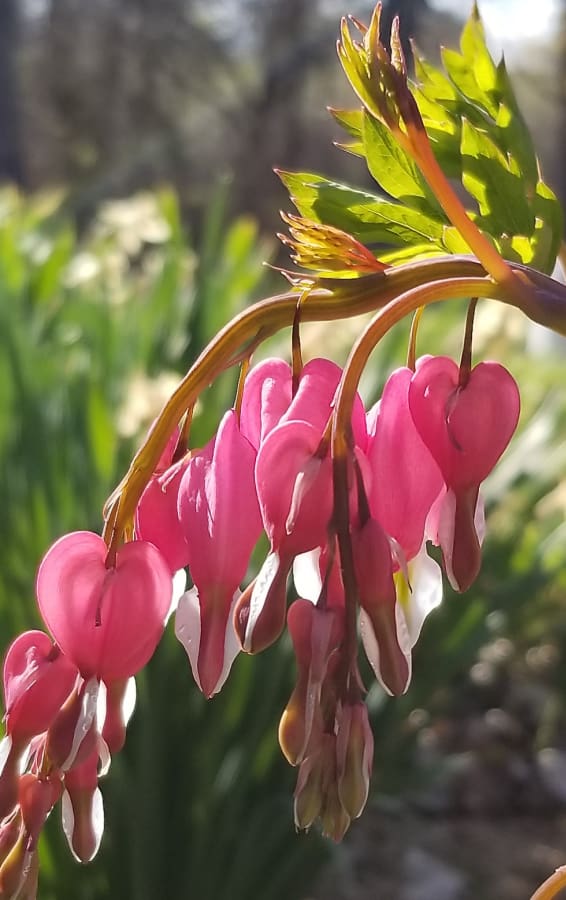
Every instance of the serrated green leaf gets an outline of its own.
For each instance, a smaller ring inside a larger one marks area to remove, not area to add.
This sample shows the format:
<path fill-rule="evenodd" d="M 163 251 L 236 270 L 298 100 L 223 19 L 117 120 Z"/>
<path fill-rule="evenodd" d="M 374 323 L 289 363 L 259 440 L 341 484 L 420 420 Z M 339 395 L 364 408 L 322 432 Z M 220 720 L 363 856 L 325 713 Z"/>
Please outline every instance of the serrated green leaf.
<path fill-rule="evenodd" d="M 362 142 L 363 140 L 363 112 L 361 108 L 351 109 L 342 109 L 330 108 L 329 111 L 335 121 L 352 137 Z"/>
<path fill-rule="evenodd" d="M 495 93 L 498 85 L 497 68 L 487 48 L 484 29 L 476 5 L 465 25 L 461 35 L 460 44 L 463 58 L 473 72 L 477 86 L 489 96 Z"/>
<path fill-rule="evenodd" d="M 536 218 L 536 225 L 532 240 L 534 249 L 532 265 L 542 271 L 550 274 L 554 267 L 562 239 L 563 229 L 563 214 L 561 206 L 553 192 L 543 181 L 539 181 L 536 186 L 535 197 L 533 203 L 533 207 Z"/>
<path fill-rule="evenodd" d="M 443 224 L 421 212 L 399 203 L 394 203 L 373 194 L 330 181 L 312 173 L 295 173 L 279 172 L 280 177 L 290 193 L 293 201 L 302 216 L 341 229 L 366 244 L 378 243 L 393 244 L 413 244 L 423 240 L 440 241 Z"/>
<path fill-rule="evenodd" d="M 386 126 L 364 111 L 363 124 L 363 134 L 366 160 L 370 173 L 387 193 L 396 199 L 409 201 L 411 206 L 416 206 L 442 222 L 444 216 L 435 198 L 415 163 L 399 145 Z"/>
<path fill-rule="evenodd" d="M 538 178 L 538 167 L 533 142 L 528 128 L 518 106 L 515 96 L 503 58 L 497 68 L 497 90 L 499 101 L 499 107 L 496 122 L 499 141 L 504 149 L 512 152 L 518 162 L 529 185 L 536 185 Z"/>
<path fill-rule="evenodd" d="M 457 52 L 443 47 L 442 52 L 442 60 L 445 68 L 456 87 L 469 100 L 476 104 L 493 118 L 497 115 L 498 104 L 490 95 L 479 86 L 474 69 L 466 58 Z"/>
<path fill-rule="evenodd" d="M 339 110 L 333 108 L 329 110 L 335 121 L 354 139 L 345 141 L 335 141 L 333 145 L 349 153 L 361 157 L 365 157 L 365 150 L 363 141 L 362 130 L 363 112 L 361 108 L 352 110 Z"/>
<path fill-rule="evenodd" d="M 464 187 L 477 202 L 482 220 L 479 224 L 492 235 L 515 234 L 531 235 L 534 229 L 534 215 L 526 195 L 525 181 L 516 163 L 510 163 L 487 134 L 478 130 L 470 123 L 464 120 L 462 128 L 461 150 L 463 174 L 462 179 Z"/>
<path fill-rule="evenodd" d="M 415 74 L 418 82 L 425 96 L 432 101 L 438 101 L 445 105 L 447 100 L 455 105 L 458 101 L 458 93 L 455 87 L 449 79 L 441 70 L 434 66 L 423 56 L 419 52 L 416 47 L 413 47 L 413 55 L 415 67 Z"/>

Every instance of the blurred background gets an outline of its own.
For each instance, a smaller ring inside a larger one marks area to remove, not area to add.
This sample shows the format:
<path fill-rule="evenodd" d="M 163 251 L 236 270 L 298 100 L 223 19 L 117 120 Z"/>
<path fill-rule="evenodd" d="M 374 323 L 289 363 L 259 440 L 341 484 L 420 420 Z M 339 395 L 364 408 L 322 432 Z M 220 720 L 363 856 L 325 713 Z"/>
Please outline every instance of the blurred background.
<path fill-rule="evenodd" d="M 253 299 L 281 290 L 284 283 L 261 263 L 284 259 L 273 237 L 288 201 L 271 168 L 310 169 L 360 186 L 371 183 L 362 163 L 332 146 L 339 135 L 324 107 L 353 104 L 334 51 L 339 15 L 350 12 L 367 21 L 372 6 L 355 0 L 50 0 L 1 0 L 0 13 L 0 509 L 0 620 L 2 644 L 36 623 L 33 588 L 36 566 L 52 539 L 71 529 L 100 529 L 102 504 L 168 393 L 216 329 Z M 239 658 L 223 694 L 207 704 L 195 688 L 183 650 L 170 632 L 138 682 L 138 705 L 126 746 L 103 783 L 108 827 L 96 862 L 82 869 L 69 858 L 55 810 L 42 846 L 41 900 L 148 900 L 156 897 L 219 900 L 523 900 L 566 856 L 566 566 L 566 406 L 563 350 L 507 310 L 484 303 L 478 314 L 475 353 L 506 362 L 522 386 L 521 430 L 486 487 L 489 529 L 482 575 L 466 597 L 450 595 L 427 623 L 416 653 L 414 682 L 405 698 L 392 702 L 373 684 L 368 695 L 376 736 L 375 778 L 368 808 L 340 847 L 294 832 L 292 821 L 293 772 L 283 761 L 276 743 L 276 725 L 294 682 L 292 656 L 285 640 L 257 659 Z M 480 7 L 495 55 L 503 48 L 548 181 L 565 201 L 564 139 L 566 135 L 566 4 L 555 0 L 482 0 Z M 455 46 L 469 4 L 455 0 L 399 0 L 386 4 L 385 19 L 400 13 L 404 29 L 434 61 L 440 44 Z M 426 314 L 420 334 L 420 351 L 459 353 L 465 310 L 456 302 Z M 363 382 L 367 402 L 376 397 L 388 373 L 404 359 L 408 331 L 402 326 L 384 341 Z M 209 390 L 195 417 L 195 444 L 206 441 L 234 394 L 231 375 Z M 358 324 L 304 329 L 305 352 L 345 357 Z M 267 351 L 288 353 L 288 335 L 281 336 Z"/>

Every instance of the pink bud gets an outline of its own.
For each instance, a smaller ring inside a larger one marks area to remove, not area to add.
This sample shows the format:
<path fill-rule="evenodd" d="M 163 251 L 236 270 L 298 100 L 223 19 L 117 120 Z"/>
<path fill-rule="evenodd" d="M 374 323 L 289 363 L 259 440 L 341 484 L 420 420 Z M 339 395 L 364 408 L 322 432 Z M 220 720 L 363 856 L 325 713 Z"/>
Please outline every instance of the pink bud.
<path fill-rule="evenodd" d="M 106 566 L 108 548 L 102 538 L 92 532 L 76 532 L 60 538 L 50 549 L 42 561 L 37 578 L 37 597 L 43 618 L 60 647 L 85 677 L 95 676 L 100 679 L 110 680 L 128 677 L 136 673 L 149 661 L 162 634 L 171 599 L 171 574 L 166 561 L 153 545 L 144 541 L 133 541 L 118 548 L 113 566 Z"/>
<path fill-rule="evenodd" d="M 62 786 L 60 778 L 56 776 L 45 778 L 39 778 L 34 774 L 28 773 L 20 776 L 18 799 L 24 825 L 28 835 L 27 850 L 34 850 L 37 844 L 41 830 L 52 808 L 61 796 Z"/>
<path fill-rule="evenodd" d="M 322 687 L 331 654 L 343 638 L 343 617 L 329 609 L 318 609 L 309 600 L 298 599 L 289 608 L 287 622 L 294 648 L 298 670 L 296 686 L 279 724 L 279 741 L 284 754 L 292 766 L 302 762 L 308 746 L 315 718 L 320 717 L 320 704 Z"/>

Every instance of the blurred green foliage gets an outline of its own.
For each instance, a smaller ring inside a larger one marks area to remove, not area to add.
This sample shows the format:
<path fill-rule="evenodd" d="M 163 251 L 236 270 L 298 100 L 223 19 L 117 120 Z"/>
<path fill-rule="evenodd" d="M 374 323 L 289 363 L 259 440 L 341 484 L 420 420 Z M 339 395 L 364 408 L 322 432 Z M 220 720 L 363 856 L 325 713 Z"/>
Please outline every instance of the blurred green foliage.
<path fill-rule="evenodd" d="M 132 451 L 181 373 L 217 328 L 269 286 L 261 261 L 271 253 L 247 218 L 226 226 L 221 192 L 211 206 L 200 246 L 195 251 L 181 223 L 175 198 L 168 190 L 102 207 L 88 233 L 79 237 L 60 211 L 59 197 L 26 200 L 7 189 L 0 194 L 0 482 L 0 618 L 4 647 L 15 633 L 37 624 L 33 593 L 35 567 L 51 541 L 66 530 L 100 527 L 102 502 L 123 473 Z M 283 761 L 276 743 L 276 723 L 293 684 L 293 661 L 285 641 L 258 658 L 240 657 L 222 694 L 209 704 L 194 687 L 184 652 L 169 630 L 154 659 L 138 680 L 138 704 L 125 747 L 102 784 L 108 823 L 99 857 L 87 870 L 76 865 L 69 854 L 54 811 L 42 847 L 41 900 L 89 900 L 197 896 L 207 900 L 305 900 L 314 872 L 331 851 L 316 835 L 296 837 L 292 823 L 293 773 Z M 521 431 L 487 486 L 490 526 L 482 574 L 474 590 L 464 597 L 450 596 L 426 626 L 415 656 L 415 676 L 408 695 L 391 703 L 374 684 L 369 696 L 376 730 L 377 790 L 404 791 L 416 780 L 414 709 L 425 709 L 429 718 L 459 706 L 462 685 L 493 636 L 510 638 L 520 659 L 532 648 L 552 641 L 559 661 L 551 674 L 555 697 L 565 673 L 566 624 L 562 613 L 566 577 L 563 564 L 565 489 L 566 453 L 566 399 L 560 388 L 560 360 L 525 355 L 527 325 L 502 308 L 485 303 L 478 314 L 476 355 L 506 360 L 521 383 L 524 401 Z M 459 352 L 465 308 L 456 302 L 426 312 L 419 336 L 419 352 Z M 401 326 L 384 340 L 365 375 L 363 386 L 367 400 L 376 397 L 389 371 L 404 360 L 408 327 Z M 209 390 L 196 410 L 194 443 L 207 441 L 235 389 L 234 373 Z M 559 739 L 546 719 L 539 746 Z M 340 326 L 337 356 L 347 352 L 348 328 Z M 314 346 L 326 350 L 327 338 L 319 336 Z"/>

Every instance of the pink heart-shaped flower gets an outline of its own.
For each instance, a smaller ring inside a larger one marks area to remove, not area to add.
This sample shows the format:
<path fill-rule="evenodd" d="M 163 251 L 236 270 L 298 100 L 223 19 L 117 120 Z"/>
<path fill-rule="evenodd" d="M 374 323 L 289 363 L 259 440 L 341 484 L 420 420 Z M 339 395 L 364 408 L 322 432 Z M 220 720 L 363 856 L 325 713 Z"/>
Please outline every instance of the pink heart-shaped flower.
<path fill-rule="evenodd" d="M 510 373 L 496 362 L 482 362 L 473 368 L 465 385 L 459 386 L 459 368 L 454 361 L 446 357 L 428 357 L 418 363 L 409 388 L 409 407 L 417 430 L 439 467 L 447 485 L 456 491 L 480 484 L 493 468 L 512 437 L 519 417 L 520 401 L 517 385 Z"/>
<path fill-rule="evenodd" d="M 107 546 L 99 535 L 89 532 L 76 532 L 63 536 L 49 549 L 40 566 L 37 579 L 37 599 L 44 621 L 62 650 L 74 663 L 85 678 L 114 679 L 129 677 L 139 671 L 150 659 L 162 634 L 171 599 L 171 576 L 168 564 L 156 547 L 146 541 L 132 541 L 118 548 L 113 566 L 106 568 Z"/>

